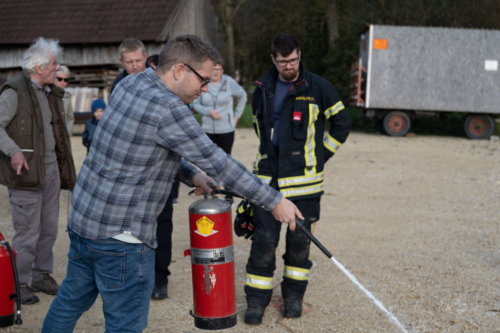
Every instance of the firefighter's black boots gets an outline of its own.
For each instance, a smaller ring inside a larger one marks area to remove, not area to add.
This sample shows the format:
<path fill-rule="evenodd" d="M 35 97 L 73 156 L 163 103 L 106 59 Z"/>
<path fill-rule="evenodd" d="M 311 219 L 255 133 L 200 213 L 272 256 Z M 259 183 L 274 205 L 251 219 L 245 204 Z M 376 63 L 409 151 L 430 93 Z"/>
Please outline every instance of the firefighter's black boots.
<path fill-rule="evenodd" d="M 285 303 L 284 310 L 284 317 L 291 318 L 296 318 L 301 317 L 302 313 L 302 300 L 294 298 L 285 298 L 284 303 Z"/>
<path fill-rule="evenodd" d="M 246 311 L 244 320 L 246 324 L 255 325 L 261 324 L 262 320 L 266 307 L 265 305 L 257 303 L 249 303 Z"/>

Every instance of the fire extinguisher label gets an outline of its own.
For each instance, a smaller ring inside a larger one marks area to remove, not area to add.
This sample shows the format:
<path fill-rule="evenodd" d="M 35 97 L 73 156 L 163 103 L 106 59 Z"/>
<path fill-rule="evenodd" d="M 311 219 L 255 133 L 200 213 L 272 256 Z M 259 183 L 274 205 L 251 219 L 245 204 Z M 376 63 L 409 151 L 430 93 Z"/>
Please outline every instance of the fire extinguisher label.
<path fill-rule="evenodd" d="M 193 264 L 208 265 L 208 264 L 212 265 L 223 264 L 228 263 L 234 261 L 234 253 L 233 246 L 217 249 L 201 249 L 191 248 L 191 258 Z"/>

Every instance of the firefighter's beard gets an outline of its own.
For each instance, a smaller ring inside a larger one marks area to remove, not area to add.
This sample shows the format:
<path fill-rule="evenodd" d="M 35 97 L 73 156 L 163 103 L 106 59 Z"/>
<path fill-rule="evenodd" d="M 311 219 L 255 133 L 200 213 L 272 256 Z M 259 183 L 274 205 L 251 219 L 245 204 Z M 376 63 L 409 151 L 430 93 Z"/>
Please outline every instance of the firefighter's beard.
<path fill-rule="evenodd" d="M 298 74 L 298 70 L 294 69 L 288 69 L 290 70 L 283 69 L 283 72 L 282 70 L 281 74 L 284 80 L 289 82 L 294 80 L 297 78 Z"/>

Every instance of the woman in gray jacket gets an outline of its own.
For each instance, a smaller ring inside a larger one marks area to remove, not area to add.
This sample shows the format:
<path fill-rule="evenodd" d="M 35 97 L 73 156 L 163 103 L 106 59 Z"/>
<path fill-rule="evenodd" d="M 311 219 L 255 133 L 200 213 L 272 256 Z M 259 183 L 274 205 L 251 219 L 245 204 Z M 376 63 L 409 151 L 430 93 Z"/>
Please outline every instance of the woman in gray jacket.
<path fill-rule="evenodd" d="M 223 74 L 223 62 L 220 60 L 214 64 L 211 81 L 208 85 L 208 93 L 202 93 L 200 97 L 193 102 L 193 109 L 202 114 L 202 128 L 210 139 L 217 145 L 230 155 L 234 140 L 234 133 L 236 125 L 244 110 L 247 100 L 247 95 L 244 89 L 233 79 L 230 76 Z M 233 111 L 233 100 L 235 96 L 238 99 L 236 109 L 237 110 Z M 232 197 L 226 197 L 226 199 L 232 206 L 233 202 Z"/>

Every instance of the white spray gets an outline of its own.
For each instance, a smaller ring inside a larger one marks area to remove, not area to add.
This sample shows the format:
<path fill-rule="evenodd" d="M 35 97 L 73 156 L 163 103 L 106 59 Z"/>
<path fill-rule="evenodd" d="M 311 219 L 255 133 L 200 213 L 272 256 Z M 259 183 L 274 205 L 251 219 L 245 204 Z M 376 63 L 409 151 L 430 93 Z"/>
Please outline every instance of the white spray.
<path fill-rule="evenodd" d="M 392 322 L 396 324 L 403 332 L 408 333 L 405 328 L 401 325 L 395 316 L 386 309 L 382 303 L 378 300 L 365 288 L 358 281 L 343 265 L 339 263 L 327 249 L 320 243 L 304 225 L 300 219 L 296 217 L 296 224 L 300 229 L 327 257 L 331 259 L 336 266 L 345 274 L 349 277 L 349 279 L 361 289 L 389 318 Z"/>
<path fill-rule="evenodd" d="M 359 289 L 363 291 L 374 303 L 376 305 L 388 316 L 390 320 L 396 324 L 403 332 L 408 333 L 404 327 L 403 327 L 395 316 L 385 308 L 383 304 L 372 295 L 364 286 L 359 283 L 355 276 L 354 276 L 341 264 L 332 256 L 331 259 L 336 266 L 346 275 L 348 276 L 351 281 L 359 287 Z"/>

